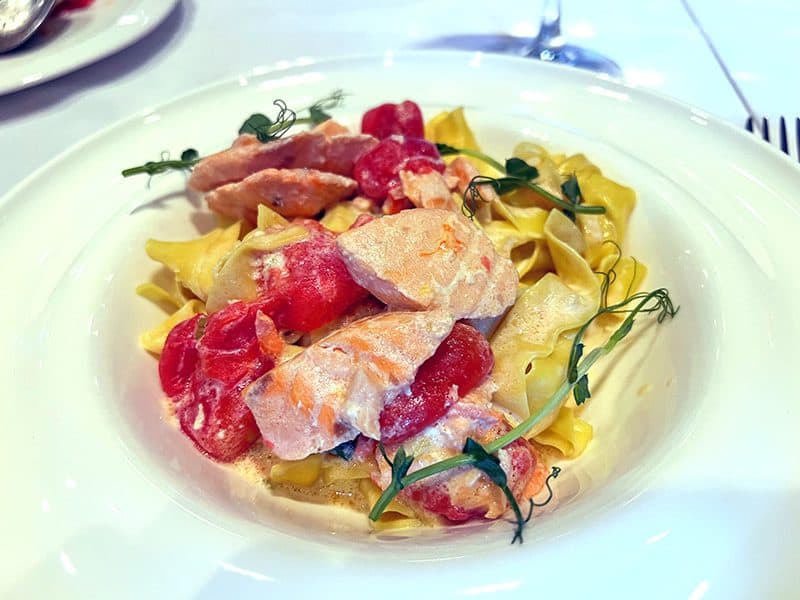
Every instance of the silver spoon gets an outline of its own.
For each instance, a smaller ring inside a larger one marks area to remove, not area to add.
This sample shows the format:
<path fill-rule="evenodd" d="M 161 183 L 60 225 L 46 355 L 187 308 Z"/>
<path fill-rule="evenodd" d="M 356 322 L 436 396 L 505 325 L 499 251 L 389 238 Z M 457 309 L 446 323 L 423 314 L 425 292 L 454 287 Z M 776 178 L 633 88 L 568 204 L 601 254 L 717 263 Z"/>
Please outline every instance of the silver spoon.
<path fill-rule="evenodd" d="M 0 0 L 0 53 L 8 51 L 18 46 L 24 42 L 37 30 L 54 6 L 56 0 Z"/>

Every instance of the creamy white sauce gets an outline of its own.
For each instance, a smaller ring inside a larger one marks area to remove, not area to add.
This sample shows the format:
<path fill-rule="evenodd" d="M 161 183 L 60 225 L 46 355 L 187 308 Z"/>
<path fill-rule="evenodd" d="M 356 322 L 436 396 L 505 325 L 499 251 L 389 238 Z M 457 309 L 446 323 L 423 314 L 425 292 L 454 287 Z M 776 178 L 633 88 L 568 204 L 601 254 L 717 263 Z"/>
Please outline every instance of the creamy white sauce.
<path fill-rule="evenodd" d="M 192 427 L 195 431 L 199 430 L 204 426 L 205 420 L 204 408 L 202 404 L 198 404 L 198 411 L 193 424 Z"/>
<path fill-rule="evenodd" d="M 268 254 L 257 257 L 252 260 L 251 264 L 253 268 L 265 274 L 269 272 L 272 269 L 276 269 L 285 270 L 285 255 L 281 252 L 273 252 Z"/>

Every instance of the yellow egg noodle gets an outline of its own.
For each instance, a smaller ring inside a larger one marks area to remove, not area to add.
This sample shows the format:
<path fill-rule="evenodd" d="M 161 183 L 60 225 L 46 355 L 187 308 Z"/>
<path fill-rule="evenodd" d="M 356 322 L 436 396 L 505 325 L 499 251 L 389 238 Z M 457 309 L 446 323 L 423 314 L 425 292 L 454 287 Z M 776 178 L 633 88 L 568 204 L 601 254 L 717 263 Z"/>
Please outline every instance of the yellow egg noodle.
<path fill-rule="evenodd" d="M 515 147 L 512 154 L 538 169 L 537 184 L 556 195 L 561 195 L 561 186 L 569 176 L 576 176 L 585 203 L 605 207 L 604 214 L 576 214 L 574 222 L 532 190 L 520 189 L 500 196 L 488 206 L 480 207 L 474 223 L 483 228 L 499 253 L 512 259 L 520 278 L 517 301 L 489 337 L 495 361 L 493 378 L 498 386 L 491 400 L 521 421 L 541 408 L 565 379 L 574 332 L 596 313 L 602 301 L 616 304 L 638 290 L 646 275 L 645 266 L 622 252 L 629 219 L 636 202 L 635 191 L 608 178 L 582 154 L 553 154 L 537 144 L 522 142 Z M 136 293 L 172 311 L 168 318 L 139 337 L 143 349 L 158 355 L 172 326 L 200 312 L 219 310 L 231 299 L 255 299 L 257 291 L 253 280 L 243 275 L 257 258 L 308 236 L 307 229 L 289 224 L 288 220 L 264 205 L 259 206 L 256 228 L 248 231 L 242 222 L 216 228 L 201 237 L 186 242 L 147 241 L 146 253 L 173 274 L 173 288 L 167 290 L 149 282 L 138 287 Z M 370 507 L 381 494 L 364 463 L 353 463 L 331 455 L 315 454 L 299 461 L 271 460 L 267 478 L 274 489 L 336 490 L 336 494 Z M 527 437 L 556 455 L 568 459 L 579 457 L 593 440 L 593 426 L 581 418 L 583 407 L 567 401 L 529 432 Z M 461 108 L 436 114 L 424 127 L 427 140 L 470 150 L 481 150 Z M 319 223 L 336 233 L 346 231 L 367 208 L 351 200 L 330 205 Z M 381 530 L 420 525 L 419 517 L 407 506 L 395 498 L 375 526 Z M 302 340 L 284 347 L 281 362 L 303 351 Z M 497 170 L 479 160 L 473 164 L 483 175 L 496 176 Z"/>

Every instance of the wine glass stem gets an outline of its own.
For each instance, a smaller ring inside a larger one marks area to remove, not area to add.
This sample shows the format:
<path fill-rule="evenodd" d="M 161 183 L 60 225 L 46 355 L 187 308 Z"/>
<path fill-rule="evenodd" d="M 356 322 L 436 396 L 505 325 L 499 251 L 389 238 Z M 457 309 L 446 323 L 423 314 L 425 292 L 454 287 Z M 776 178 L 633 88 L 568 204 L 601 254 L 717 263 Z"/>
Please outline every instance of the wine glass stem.
<path fill-rule="evenodd" d="M 564 44 L 564 39 L 561 33 L 561 28 L 560 24 L 561 16 L 561 0 L 544 0 L 542 11 L 542 17 L 539 32 L 535 40 L 535 50 L 539 51 L 546 50 L 558 51 Z"/>

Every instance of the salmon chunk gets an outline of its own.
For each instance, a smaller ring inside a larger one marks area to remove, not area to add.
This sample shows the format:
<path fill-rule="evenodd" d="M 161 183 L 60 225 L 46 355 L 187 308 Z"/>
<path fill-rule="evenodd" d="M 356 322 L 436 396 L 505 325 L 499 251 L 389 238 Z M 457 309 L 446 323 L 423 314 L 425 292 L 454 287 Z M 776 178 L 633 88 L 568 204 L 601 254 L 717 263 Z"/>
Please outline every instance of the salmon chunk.
<path fill-rule="evenodd" d="M 402 443 L 406 454 L 415 456 L 409 474 L 461 453 L 468 437 L 485 445 L 511 430 L 503 414 L 490 407 L 488 396 L 492 393 L 491 381 L 464 398 L 453 405 L 446 415 L 426 429 Z M 418 508 L 444 517 L 451 521 L 462 521 L 477 517 L 498 518 L 509 508 L 504 492 L 477 468 L 458 468 L 420 481 L 403 490 L 401 497 Z M 507 475 L 509 488 L 520 503 L 538 492 L 543 482 L 542 474 L 545 468 L 537 452 L 524 440 L 520 439 L 498 452 L 501 467 Z M 379 471 L 372 476 L 379 487 L 385 490 L 391 482 L 391 467 L 376 449 L 375 456 Z M 386 447 L 387 455 L 392 458 L 401 445 Z"/>
<path fill-rule="evenodd" d="M 353 175 L 355 161 L 363 154 L 377 145 L 378 140 L 371 135 L 361 134 L 342 134 L 340 135 L 329 135 L 323 152 L 324 160 L 322 170 L 350 177 Z"/>
<path fill-rule="evenodd" d="M 347 199 L 355 194 L 357 187 L 356 181 L 343 176 L 311 169 L 265 169 L 247 177 L 242 181 L 224 185 L 209 192 L 206 196 L 209 208 L 220 214 L 236 219 L 245 219 L 255 225 L 258 205 L 263 204 L 285 217 L 312 217 L 328 206 Z"/>
<path fill-rule="evenodd" d="M 419 174 L 409 171 L 402 170 L 399 174 L 403 193 L 416 208 L 438 208 L 453 211 L 459 210 L 444 178 L 439 172 L 431 171 Z"/>
<path fill-rule="evenodd" d="M 393 309 L 422 310 L 441 308 L 453 313 L 456 319 L 493 317 L 500 314 L 514 302 L 518 280 L 517 272 L 511 260 L 498 254 L 487 236 L 477 227 L 460 214 L 441 209 L 410 209 L 394 215 L 384 217 L 343 233 L 336 240 L 346 266 L 355 281 Z"/>
<path fill-rule="evenodd" d="M 279 458 L 290 460 L 301 459 L 311 454 L 329 450 L 361 433 L 373 439 L 380 438 L 379 416 L 385 402 L 410 385 L 420 365 L 432 355 L 454 325 L 454 319 L 445 311 L 384 313 L 354 322 L 310 346 L 294 358 L 279 365 L 246 389 L 242 397 L 254 416 L 265 442 Z"/>
<path fill-rule="evenodd" d="M 321 131 L 313 132 L 302 132 L 287 138 L 283 138 L 262 144 L 252 135 L 240 135 L 231 148 L 204 158 L 195 166 L 189 179 L 190 188 L 205 192 L 226 184 L 240 181 L 256 172 L 266 169 L 297 168 L 310 168 L 347 176 L 352 174 L 354 161 L 362 154 L 378 143 L 373 136 L 343 134 L 330 136 Z"/>
<path fill-rule="evenodd" d="M 466 158 L 459 156 L 446 166 L 444 177 L 449 187 L 464 196 L 467 189 L 472 179 L 480 174 L 477 168 Z M 491 203 L 497 201 L 499 197 L 493 188 L 487 185 L 483 185 L 478 188 L 483 201 L 478 204 L 477 209 L 476 216 L 479 222 L 483 224 L 488 223 L 491 219 Z"/>
<path fill-rule="evenodd" d="M 456 190 L 463 195 L 472 179 L 480 174 L 477 168 L 466 158 L 459 156 L 446 166 L 444 176 L 450 188 Z M 480 189 L 481 195 L 487 203 L 498 199 L 497 193 L 490 186 L 482 186 Z"/>

